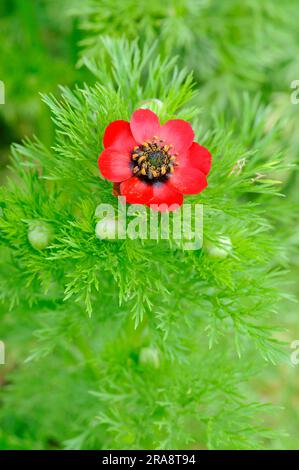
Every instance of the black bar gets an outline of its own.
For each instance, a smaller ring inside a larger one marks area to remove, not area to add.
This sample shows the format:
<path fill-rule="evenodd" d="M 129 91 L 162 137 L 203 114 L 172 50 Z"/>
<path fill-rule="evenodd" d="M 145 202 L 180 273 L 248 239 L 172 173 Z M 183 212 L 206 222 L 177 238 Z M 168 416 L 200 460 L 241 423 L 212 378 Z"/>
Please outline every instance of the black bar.
<path fill-rule="evenodd" d="M 87 469 L 112 467 L 131 468 L 140 468 L 146 465 L 148 468 L 165 466 L 170 467 L 179 466 L 183 468 L 210 468 L 216 464 L 220 468 L 227 466 L 240 469 L 240 466 L 246 464 L 250 466 L 257 464 L 280 464 L 295 463 L 299 462 L 299 451 L 208 451 L 204 450 L 186 451 L 182 450 L 160 451 L 108 451 L 28 451 L 8 451 L 0 451 L 0 467 L 5 469 L 4 465 L 17 464 L 21 465 L 25 464 L 29 464 L 31 469 L 36 468 L 42 468 L 39 466 L 46 464 L 61 464 L 68 468 L 82 468 L 82 463 Z"/>

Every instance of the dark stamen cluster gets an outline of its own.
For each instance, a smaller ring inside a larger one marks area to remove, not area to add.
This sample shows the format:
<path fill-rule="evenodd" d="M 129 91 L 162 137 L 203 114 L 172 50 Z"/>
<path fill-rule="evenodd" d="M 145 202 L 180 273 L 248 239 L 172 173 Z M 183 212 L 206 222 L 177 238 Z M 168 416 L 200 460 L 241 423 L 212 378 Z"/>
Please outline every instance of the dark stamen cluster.
<path fill-rule="evenodd" d="M 132 154 L 133 173 L 137 176 L 144 178 L 150 181 L 154 181 L 165 178 L 174 171 L 175 162 L 176 158 L 176 154 L 170 154 L 169 152 L 172 147 L 171 145 L 165 145 L 163 140 L 156 137 L 150 142 L 143 142 L 143 144 L 133 149 Z"/>

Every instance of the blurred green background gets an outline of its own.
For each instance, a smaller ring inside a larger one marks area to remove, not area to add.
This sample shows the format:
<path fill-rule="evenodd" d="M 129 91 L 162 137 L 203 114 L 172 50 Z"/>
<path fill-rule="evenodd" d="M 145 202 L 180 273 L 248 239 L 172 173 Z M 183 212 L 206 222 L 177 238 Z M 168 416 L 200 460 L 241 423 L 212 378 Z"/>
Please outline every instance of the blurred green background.
<path fill-rule="evenodd" d="M 57 93 L 58 85 L 72 85 L 93 80 L 84 63 L 95 58 L 100 51 L 100 40 L 103 35 L 124 36 L 142 42 L 156 40 L 160 51 L 167 55 L 178 55 L 180 63 L 192 70 L 200 90 L 197 104 L 204 119 L 208 122 L 213 112 L 238 122 L 241 118 L 244 100 L 255 101 L 267 109 L 269 128 L 277 122 L 281 128 L 279 147 L 286 160 L 297 165 L 299 152 L 299 105 L 291 104 L 291 82 L 299 78 L 299 1 L 287 0 L 212 0 L 192 1 L 182 0 L 161 2 L 157 0 L 135 2 L 131 0 L 99 1 L 53 0 L 0 0 L 0 80 L 5 84 L 5 104 L 0 106 L 0 180 L 4 180 L 7 169 L 10 143 L 20 141 L 27 136 L 38 135 L 41 140 L 50 146 L 53 138 L 53 129 L 47 106 L 41 102 L 40 93 Z M 272 448 L 299 449 L 299 367 L 286 364 L 267 368 L 267 373 L 252 384 L 252 391 L 283 408 L 270 418 L 269 425 L 275 430 L 281 430 L 280 435 L 270 443 Z M 283 191 L 293 203 L 295 213 L 292 222 L 286 226 L 282 223 L 277 227 L 286 243 L 285 258 L 282 262 L 289 271 L 286 291 L 299 299 L 299 258 L 298 254 L 299 236 L 298 211 L 299 203 L 297 170 L 282 174 Z M 276 323 L 286 331 L 281 337 L 289 344 L 299 338 L 298 305 L 294 303 L 283 303 Z M 22 344 L 12 360 L 17 365 L 31 340 L 26 324 L 12 317 L 10 329 Z M 0 387 L 5 387 L 7 369 L 0 367 Z M 275 210 L 275 202 L 269 201 L 269 210 Z M 12 448 L 19 445 L 18 436 L 11 444 Z"/>
<path fill-rule="evenodd" d="M 0 42 L 1 46 L 0 77 L 5 86 L 5 106 L 1 106 L 0 113 L 0 135 L 1 169 L 3 170 L 7 162 L 9 147 L 12 142 L 18 142 L 26 136 L 37 135 L 49 145 L 53 137 L 53 129 L 47 107 L 41 102 L 40 93 L 56 92 L 58 84 L 65 85 L 72 85 L 83 80 L 86 75 L 76 67 L 78 52 L 78 43 L 80 39 L 80 32 L 77 26 L 77 20 L 67 14 L 72 2 L 65 2 L 41 0 L 2 0 L 0 6 Z"/>

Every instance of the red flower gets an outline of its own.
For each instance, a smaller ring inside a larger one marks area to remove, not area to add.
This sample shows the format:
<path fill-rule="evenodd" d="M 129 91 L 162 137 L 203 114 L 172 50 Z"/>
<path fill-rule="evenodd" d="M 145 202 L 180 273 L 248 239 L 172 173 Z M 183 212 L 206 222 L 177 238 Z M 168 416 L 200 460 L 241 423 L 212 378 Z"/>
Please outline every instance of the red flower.
<path fill-rule="evenodd" d="M 160 207 L 156 206 L 155 210 L 174 210 L 183 203 L 183 194 L 198 194 L 207 187 L 206 177 L 211 169 L 211 156 L 208 150 L 193 141 L 194 133 L 189 123 L 182 120 L 170 120 L 161 126 L 155 113 L 149 110 L 139 109 L 133 113 L 130 122 L 119 120 L 113 122 L 106 128 L 103 140 L 104 150 L 99 157 L 98 164 L 103 177 L 119 185 L 119 191 L 121 195 L 126 197 L 126 202 L 133 204 L 157 205 L 164 204 Z"/>

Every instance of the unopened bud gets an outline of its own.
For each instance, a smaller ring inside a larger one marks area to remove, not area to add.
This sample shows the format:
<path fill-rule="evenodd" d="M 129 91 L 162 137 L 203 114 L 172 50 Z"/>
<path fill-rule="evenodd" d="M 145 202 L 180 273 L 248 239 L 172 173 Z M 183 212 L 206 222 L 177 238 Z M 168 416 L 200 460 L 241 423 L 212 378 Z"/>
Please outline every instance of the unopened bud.
<path fill-rule="evenodd" d="M 150 366 L 156 368 L 154 369 L 158 369 L 160 366 L 159 350 L 157 348 L 151 347 L 145 347 L 140 350 L 139 360 L 140 364 L 141 364 L 145 366 Z"/>
<path fill-rule="evenodd" d="M 161 110 L 161 109 L 163 106 L 163 102 L 160 100 L 156 98 L 151 98 L 153 99 L 144 100 L 146 101 L 141 102 L 140 107 L 142 109 L 149 109 L 154 112 L 156 113 Z"/>
<path fill-rule="evenodd" d="M 230 237 L 226 236 L 220 236 L 216 244 L 209 242 L 209 241 L 204 243 L 204 248 L 206 252 L 210 257 L 214 258 L 225 259 L 228 255 L 232 253 L 232 245 Z"/>
<path fill-rule="evenodd" d="M 42 250 L 48 247 L 54 238 L 54 234 L 53 229 L 51 225 L 43 221 L 33 221 L 29 223 L 28 235 L 28 239 L 32 247 L 37 250 Z"/>

